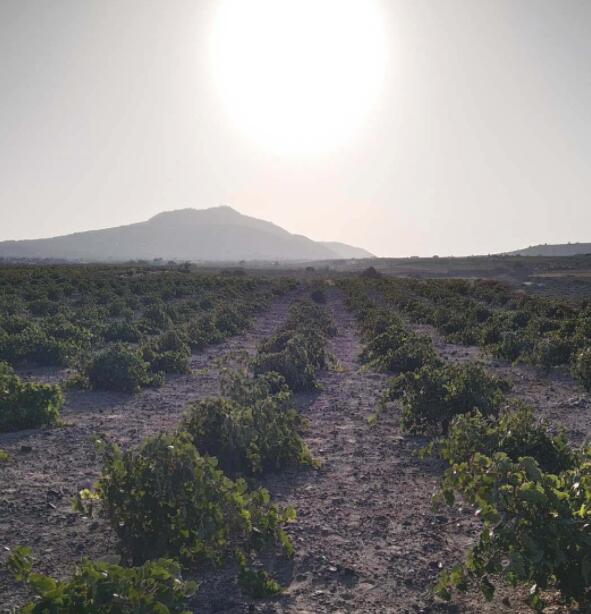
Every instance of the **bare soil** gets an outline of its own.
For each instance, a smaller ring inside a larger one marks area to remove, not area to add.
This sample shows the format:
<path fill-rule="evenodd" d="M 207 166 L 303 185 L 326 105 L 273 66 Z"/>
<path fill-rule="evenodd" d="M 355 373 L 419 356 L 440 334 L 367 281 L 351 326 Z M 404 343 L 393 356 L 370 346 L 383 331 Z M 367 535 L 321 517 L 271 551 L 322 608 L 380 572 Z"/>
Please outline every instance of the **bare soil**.
<path fill-rule="evenodd" d="M 6 555 L 7 549 L 17 545 L 30 546 L 39 562 L 38 571 L 62 577 L 70 572 L 75 562 L 83 558 L 99 558 L 115 551 L 112 534 L 103 520 L 85 519 L 71 510 L 72 499 L 80 489 L 91 486 L 99 476 L 100 462 L 95 450 L 96 435 L 101 433 L 124 447 L 136 444 L 147 436 L 177 427 L 187 403 L 195 399 L 219 394 L 220 361 L 245 352 L 253 354 L 260 339 L 270 334 L 285 320 L 289 306 L 295 297 L 291 294 L 277 300 L 266 313 L 258 317 L 248 332 L 193 355 L 190 363 L 192 375 L 167 376 L 164 386 L 154 389 L 146 389 L 135 395 L 75 390 L 68 390 L 61 417 L 66 426 L 0 434 L 0 448 L 10 453 L 10 462 L 0 464 L 0 546 Z M 0 611 L 22 603 L 28 593 L 0 569 Z M 29 376 L 47 381 L 55 380 L 61 373 L 45 369 L 30 371 Z"/>
<path fill-rule="evenodd" d="M 327 303 L 340 333 L 329 342 L 337 364 L 320 377 L 321 389 L 313 395 L 297 395 L 297 405 L 310 424 L 305 439 L 322 466 L 317 470 L 288 471 L 266 477 L 262 482 L 279 504 L 295 506 L 299 517 L 289 528 L 297 551 L 292 561 L 269 561 L 286 590 L 277 598 L 253 602 L 239 593 L 231 569 L 212 570 L 202 575 L 202 587 L 191 605 L 194 612 L 402 613 L 407 612 L 527 612 L 518 594 L 504 590 L 489 604 L 474 592 L 448 605 L 433 598 L 430 589 L 439 569 L 461 559 L 477 532 L 478 524 L 470 510 L 432 510 L 431 500 L 444 466 L 435 461 L 420 461 L 414 454 L 426 441 L 401 434 L 397 406 L 382 414 L 375 426 L 368 425 L 387 376 L 366 370 L 358 362 L 360 343 L 352 315 L 346 310 L 339 290 L 330 290 Z M 69 390 L 62 418 L 71 426 L 0 435 L 0 447 L 11 453 L 11 461 L 0 467 L 0 546 L 31 545 L 40 561 L 40 569 L 64 577 L 81 557 L 97 558 L 116 551 L 110 532 L 101 520 L 85 520 L 69 510 L 74 493 L 96 480 L 100 468 L 92 438 L 102 432 L 124 445 L 133 445 L 149 434 L 175 428 L 188 401 L 219 393 L 219 360 L 238 352 L 254 353 L 257 341 L 273 332 L 283 322 L 293 295 L 278 300 L 247 333 L 192 357 L 193 375 L 169 377 L 164 387 L 132 396 Z M 513 394 L 537 406 L 541 414 L 564 426 L 574 443 L 580 443 L 589 434 L 588 398 L 563 371 L 544 376 L 526 367 L 511 367 L 482 356 L 477 348 L 466 348 L 445 343 L 433 330 L 426 330 L 433 336 L 437 349 L 449 360 L 483 359 L 489 368 L 513 380 Z M 0 609 L 22 604 L 28 595 L 5 575 L 0 575 Z"/>
<path fill-rule="evenodd" d="M 512 598 L 504 604 L 505 591 L 500 591 L 493 603 L 486 603 L 478 593 L 471 593 L 456 604 L 446 604 L 434 598 L 430 589 L 442 566 L 460 561 L 477 533 L 478 523 L 470 510 L 433 510 L 431 500 L 444 467 L 438 461 L 419 461 L 415 453 L 427 443 L 425 439 L 403 436 L 400 429 L 398 407 L 384 413 L 373 427 L 368 424 L 368 418 L 373 415 L 387 376 L 364 369 L 357 361 L 361 348 L 353 316 L 345 309 L 341 294 L 334 290 L 329 296 L 328 306 L 340 332 L 331 342 L 331 349 L 339 364 L 321 376 L 321 391 L 317 395 L 298 398 L 300 410 L 310 423 L 306 439 L 313 453 L 323 464 L 318 471 L 284 473 L 268 477 L 264 483 L 276 501 L 295 507 L 299 518 L 289 529 L 296 547 L 294 559 L 273 570 L 286 588 L 285 593 L 274 599 L 248 604 L 226 577 L 212 573 L 204 578 L 202 593 L 194 602 L 196 612 L 320 613 L 511 612 L 529 611 Z"/>

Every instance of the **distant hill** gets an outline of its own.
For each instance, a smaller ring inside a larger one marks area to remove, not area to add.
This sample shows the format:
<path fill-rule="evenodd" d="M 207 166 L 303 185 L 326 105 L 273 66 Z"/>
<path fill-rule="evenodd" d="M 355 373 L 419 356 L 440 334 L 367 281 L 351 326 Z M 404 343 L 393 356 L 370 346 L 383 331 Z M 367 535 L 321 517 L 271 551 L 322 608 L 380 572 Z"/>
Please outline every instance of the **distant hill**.
<path fill-rule="evenodd" d="M 591 243 L 569 243 L 567 244 L 542 244 L 528 247 L 524 249 L 514 251 L 509 253 L 509 255 L 536 256 L 550 256 L 554 257 L 559 256 L 570 256 L 587 254 L 591 254 Z"/>
<path fill-rule="evenodd" d="M 339 242 L 320 242 L 320 244 L 326 247 L 335 253 L 336 253 L 338 258 L 347 259 L 355 259 L 374 258 L 375 256 L 369 252 L 361 248 L 355 247 Z"/>
<path fill-rule="evenodd" d="M 187 261 L 214 261 L 267 260 L 296 261 L 372 257 L 369 252 L 340 243 L 326 243 L 316 242 L 304 236 L 293 234 L 272 223 L 244 215 L 225 205 L 202 210 L 186 209 L 160 213 L 147 221 L 108 229 L 89 231 L 45 239 L 0 242 L 0 258 L 54 259 L 82 261 L 121 261 L 142 259 L 149 260 L 158 258 Z"/>

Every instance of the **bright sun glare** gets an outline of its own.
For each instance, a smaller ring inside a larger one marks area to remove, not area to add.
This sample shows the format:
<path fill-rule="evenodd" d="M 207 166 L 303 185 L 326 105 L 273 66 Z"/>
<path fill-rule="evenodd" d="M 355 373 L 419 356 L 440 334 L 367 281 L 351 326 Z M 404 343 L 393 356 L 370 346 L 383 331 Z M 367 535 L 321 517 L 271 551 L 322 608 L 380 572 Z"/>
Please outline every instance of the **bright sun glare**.
<path fill-rule="evenodd" d="M 314 153 L 327 151 L 345 144 L 354 134 L 369 113 L 381 89 L 386 68 L 386 46 L 383 19 L 376 0 L 220 0 L 214 20 L 211 42 L 212 69 L 224 106 L 237 127 L 251 139 L 279 153 Z"/>

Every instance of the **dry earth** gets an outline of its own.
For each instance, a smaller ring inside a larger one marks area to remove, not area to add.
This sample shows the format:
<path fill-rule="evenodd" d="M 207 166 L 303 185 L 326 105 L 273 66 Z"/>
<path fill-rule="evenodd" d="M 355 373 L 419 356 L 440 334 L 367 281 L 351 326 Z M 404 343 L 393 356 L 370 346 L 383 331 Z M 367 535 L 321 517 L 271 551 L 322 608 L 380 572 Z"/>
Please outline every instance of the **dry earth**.
<path fill-rule="evenodd" d="M 322 464 L 319 470 L 287 471 L 262 480 L 278 502 L 296 507 L 298 520 L 288 528 L 297 549 L 292 561 L 270 561 L 287 591 L 277 598 L 253 603 L 239 594 L 230 569 L 207 572 L 191 608 L 197 612 L 306 612 L 310 613 L 337 612 L 528 612 L 515 594 L 503 591 L 488 605 L 474 592 L 450 605 L 433 599 L 429 589 L 441 566 L 460 560 L 478 528 L 471 512 L 446 509 L 435 512 L 430 503 L 443 467 L 435 461 L 419 461 L 414 454 L 426 441 L 401 435 L 396 405 L 382 416 L 374 427 L 366 421 L 373 414 L 386 376 L 364 370 L 357 361 L 360 345 L 352 315 L 346 310 L 340 292 L 332 289 L 327 303 L 340 333 L 329 342 L 338 365 L 321 376 L 321 390 L 313 395 L 299 395 L 295 401 L 310 424 L 305 440 Z M 175 427 L 188 400 L 218 393 L 219 373 L 214 361 L 235 352 L 253 352 L 259 339 L 272 333 L 284 319 L 295 295 L 279 299 L 264 316 L 259 317 L 249 332 L 192 357 L 193 376 L 170 377 L 163 388 L 129 396 L 69 391 L 63 417 L 71 426 L 0 436 L 0 447 L 11 453 L 11 461 L 0 469 L 0 546 L 31 545 L 42 563 L 40 569 L 60 575 L 68 574 L 74 562 L 84 556 L 95 558 L 114 551 L 113 539 L 103 521 L 85 520 L 70 511 L 70 500 L 77 490 L 94 481 L 100 469 L 92 441 L 94 433 L 104 433 L 127 446 L 147 435 Z M 581 442 L 589 433 L 588 399 L 563 372 L 547 378 L 526 367 L 510 367 L 485 358 L 489 367 L 513 379 L 515 395 L 529 400 L 545 415 L 565 425 L 574 442 Z M 450 345 L 429 330 L 441 355 L 453 361 L 481 357 L 478 349 Z M 0 578 L 0 609 L 22 603 L 26 595 L 4 574 Z"/>
<path fill-rule="evenodd" d="M 272 333 L 285 319 L 290 304 L 295 298 L 293 294 L 278 299 L 266 313 L 258 317 L 248 332 L 192 356 L 191 363 L 192 375 L 167 377 L 163 387 L 156 389 L 147 389 L 136 395 L 72 390 L 67 392 L 61 419 L 69 426 L 0 434 L 0 448 L 10 453 L 10 461 L 0 466 L 0 547 L 4 549 L 18 545 L 31 546 L 39 562 L 39 571 L 61 576 L 71 571 L 73 563 L 83 557 L 95 558 L 103 556 L 114 550 L 113 537 L 102 520 L 86 520 L 71 510 L 71 500 L 80 489 L 91 485 L 99 475 L 100 461 L 95 451 L 96 434 L 103 434 L 123 446 L 134 445 L 147 436 L 176 427 L 188 402 L 219 393 L 219 359 L 244 352 L 254 353 L 258 340 Z M 25 592 L 0 570 L 0 610 L 22 603 Z M 55 373 L 38 370 L 30 373 L 46 380 L 55 379 Z"/>
<path fill-rule="evenodd" d="M 317 471 L 284 473 L 269 477 L 264 483 L 277 501 L 295 507 L 298 513 L 297 522 L 289 529 L 297 548 L 294 560 L 277 566 L 275 572 L 287 588 L 284 594 L 275 599 L 249 605 L 221 574 L 211 574 L 203 581 L 203 594 L 194 603 L 198 612 L 322 613 L 501 612 L 530 611 L 515 600 L 502 590 L 492 603 L 486 603 L 478 593 L 470 594 L 455 604 L 447 604 L 433 598 L 430 589 L 441 567 L 460 560 L 476 533 L 478 525 L 471 511 L 443 510 L 435 512 L 430 504 L 444 466 L 435 461 L 419 461 L 414 453 L 427 442 L 423 439 L 403 436 L 400 430 L 397 406 L 383 414 L 373 427 L 366 420 L 373 414 L 387 375 L 373 373 L 363 369 L 357 360 L 361 347 L 352 315 L 345 309 L 341 295 L 335 291 L 329 297 L 328 306 L 340 332 L 331 342 L 331 349 L 339 364 L 321 377 L 321 391 L 315 396 L 298 398 L 300 410 L 310 423 L 306 441 L 323 466 Z"/>

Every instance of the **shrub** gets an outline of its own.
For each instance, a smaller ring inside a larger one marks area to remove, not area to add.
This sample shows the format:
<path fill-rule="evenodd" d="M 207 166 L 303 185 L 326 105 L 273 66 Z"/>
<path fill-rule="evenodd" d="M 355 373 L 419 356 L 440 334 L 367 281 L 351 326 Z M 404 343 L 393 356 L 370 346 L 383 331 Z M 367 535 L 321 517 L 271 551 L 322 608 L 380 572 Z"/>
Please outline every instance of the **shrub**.
<path fill-rule="evenodd" d="M 40 323 L 42 329 L 47 336 L 58 340 L 69 341 L 76 343 L 82 346 L 88 346 L 91 339 L 91 332 L 80 327 L 67 320 L 65 316 L 61 316 L 45 320 Z"/>
<path fill-rule="evenodd" d="M 334 322 L 328 312 L 320 306 L 306 301 L 301 301 L 291 306 L 285 325 L 281 328 L 285 330 L 297 330 L 299 331 L 312 329 L 331 337 L 336 335 L 337 331 Z"/>
<path fill-rule="evenodd" d="M 553 333 L 536 342 L 531 353 L 531 358 L 533 363 L 547 369 L 558 365 L 569 364 L 573 353 L 574 348 L 572 342 L 567 338 L 561 337 L 558 333 Z"/>
<path fill-rule="evenodd" d="M 223 304 L 215 309 L 214 322 L 216 329 L 225 337 L 235 335 L 246 327 L 248 323 L 248 319 L 243 315 L 239 313 L 237 309 L 227 304 Z"/>
<path fill-rule="evenodd" d="M 187 354 L 190 354 L 190 350 L 186 336 L 180 333 L 176 330 L 169 330 L 159 337 L 156 343 L 156 347 L 157 351 L 162 352 L 170 351 L 173 352 L 179 352 Z"/>
<path fill-rule="evenodd" d="M 478 341 L 479 345 L 485 346 L 496 346 L 496 344 L 500 343 L 503 331 L 498 320 L 493 317 L 480 328 L 480 337 Z M 491 351 L 494 351 L 495 347 L 491 347 Z"/>
<path fill-rule="evenodd" d="M 12 363 L 29 362 L 45 366 L 67 366 L 80 350 L 80 346 L 71 342 L 52 338 L 36 326 L 29 326 L 20 332 L 15 334 L 0 337 L 0 358 Z"/>
<path fill-rule="evenodd" d="M 91 386 L 96 389 L 133 393 L 138 391 L 143 387 L 158 383 L 148 371 L 149 364 L 144 361 L 140 352 L 123 345 L 115 345 L 95 357 L 87 367 L 86 372 Z"/>
<path fill-rule="evenodd" d="M 247 558 L 239 553 L 237 558 L 239 568 L 238 583 L 243 593 L 254 599 L 260 599 L 275 595 L 281 592 L 282 588 L 264 569 L 253 570 L 248 564 Z"/>
<path fill-rule="evenodd" d="M 0 362 L 0 432 L 6 432 L 38 427 L 55 423 L 59 417 L 59 412 L 63 403 L 63 395 L 59 386 L 24 382 L 17 376 L 8 364 Z"/>
<path fill-rule="evenodd" d="M 279 543 L 290 553 L 291 544 L 280 526 L 292 517 L 292 510 L 280 511 L 270 503 L 268 493 L 262 489 L 249 491 L 244 481 L 232 481 L 217 468 L 215 459 L 200 456 L 186 432 L 173 435 L 161 435 L 145 440 L 138 449 L 121 452 L 116 446 L 110 445 L 105 448 L 105 462 L 102 475 L 97 485 L 97 494 L 102 501 L 102 514 L 107 517 L 119 539 L 123 554 L 136 564 L 151 558 L 172 555 L 188 562 L 200 559 L 219 561 L 228 553 L 230 547 L 259 548 L 268 544 Z"/>
<path fill-rule="evenodd" d="M 485 415 L 497 414 L 504 397 L 503 392 L 507 386 L 501 380 L 487 374 L 482 367 L 474 363 L 466 363 L 461 365 L 447 364 L 440 366 L 425 366 L 414 372 L 409 372 L 392 379 L 386 392 L 386 399 L 402 398 L 403 407 L 401 424 L 404 430 L 413 433 L 446 432 L 454 416 L 478 409 Z"/>
<path fill-rule="evenodd" d="M 515 311 L 508 311 L 504 314 L 509 324 L 513 329 L 517 329 L 524 328 L 529 324 L 532 315 L 520 309 Z"/>
<path fill-rule="evenodd" d="M 249 377 L 243 372 L 237 371 L 223 370 L 220 375 L 220 385 L 222 396 L 237 402 L 243 405 L 248 405 L 253 404 L 257 401 L 272 396 L 281 403 L 282 408 L 291 400 L 291 393 L 284 377 L 277 373 L 272 371 L 255 377 Z"/>
<path fill-rule="evenodd" d="M 143 313 L 142 324 L 148 333 L 156 333 L 168 329 L 172 324 L 172 320 L 163 303 L 157 302 L 147 307 Z"/>
<path fill-rule="evenodd" d="M 337 334 L 332 320 L 324 309 L 311 303 L 303 302 L 292 305 L 285 325 L 277 333 L 260 343 L 252 367 L 256 376 L 272 372 L 282 375 L 291 390 L 296 391 L 314 390 L 316 386 L 316 370 L 328 367 L 329 355 L 326 349 L 326 335 Z"/>
<path fill-rule="evenodd" d="M 481 336 L 481 327 L 477 325 L 471 325 L 464 322 L 463 326 L 456 331 L 445 335 L 445 338 L 448 342 L 460 344 L 468 346 L 478 344 Z"/>
<path fill-rule="evenodd" d="M 513 362 L 530 351 L 533 345 L 533 341 L 527 337 L 524 333 L 513 331 L 506 331 L 501 333 L 499 342 L 491 345 L 490 350 L 494 356 Z"/>
<path fill-rule="evenodd" d="M 316 389 L 316 368 L 314 363 L 318 363 L 323 359 L 319 356 L 315 356 L 310 350 L 310 339 L 298 333 L 292 336 L 285 336 L 287 340 L 280 351 L 266 352 L 264 346 L 258 352 L 253 362 L 253 370 L 256 376 L 272 372 L 279 373 L 285 380 L 290 389 L 296 392 Z"/>
<path fill-rule="evenodd" d="M 255 474 L 271 470 L 277 470 L 289 465 L 304 464 L 312 465 L 313 461 L 308 449 L 298 433 L 303 427 L 302 420 L 296 410 L 285 407 L 285 400 L 281 394 L 276 396 L 272 395 L 257 399 L 245 398 L 243 404 L 235 400 L 221 398 L 209 399 L 190 404 L 183 427 L 191 434 L 194 443 L 200 453 L 216 457 L 223 470 L 233 475 L 242 473 Z"/>
<path fill-rule="evenodd" d="M 382 278 L 382 274 L 376 270 L 374 266 L 369 266 L 363 271 L 362 271 L 360 275 L 365 278 L 370 279 L 380 279 Z"/>
<path fill-rule="evenodd" d="M 409 371 L 413 371 L 429 364 L 436 364 L 440 363 L 430 338 L 425 335 L 420 335 L 406 331 L 396 326 L 390 326 L 387 330 L 370 340 L 362 353 L 361 358 L 375 368 L 385 371 L 404 373 Z"/>
<path fill-rule="evenodd" d="M 581 383 L 585 388 L 587 390 L 591 391 L 591 346 L 589 346 L 576 353 L 572 366 L 572 372 L 575 379 Z"/>
<path fill-rule="evenodd" d="M 363 334 L 367 339 L 362 355 L 363 362 L 372 362 L 387 354 L 390 349 L 397 346 L 405 331 L 402 321 L 396 316 L 394 316 L 380 310 L 373 309 L 365 311 L 362 315 L 361 329 Z"/>
<path fill-rule="evenodd" d="M 329 363 L 329 354 L 326 349 L 326 340 L 323 334 L 313 329 L 288 329 L 280 332 L 270 337 L 259 344 L 258 352 L 262 354 L 270 354 L 283 352 L 291 342 L 304 348 L 308 360 L 315 369 L 327 368 Z"/>
<path fill-rule="evenodd" d="M 167 614 L 189 614 L 185 607 L 186 601 L 195 591 L 197 586 L 194 582 L 182 582 L 179 563 L 163 559 L 147 562 L 143 566 L 126 568 L 118 565 L 97 561 L 84 561 L 79 564 L 70 580 L 62 581 L 32 572 L 31 550 L 27 548 L 17 548 L 10 556 L 7 565 L 18 581 L 24 582 L 36 596 L 35 601 L 18 610 L 23 614 L 54 612 L 58 614 L 136 614 L 140 612 Z"/>
<path fill-rule="evenodd" d="M 113 342 L 117 341 L 121 342 L 138 343 L 141 339 L 141 334 L 137 326 L 133 322 L 127 321 L 112 322 L 107 326 L 104 332 L 104 340 Z"/>
<path fill-rule="evenodd" d="M 142 355 L 144 360 L 149 363 L 151 371 L 155 373 L 161 372 L 166 373 L 185 374 L 190 373 L 189 358 L 190 360 L 191 352 L 189 345 L 187 345 L 185 336 L 174 330 L 170 330 L 162 335 L 157 340 L 142 348 Z"/>
<path fill-rule="evenodd" d="M 217 328 L 211 315 L 203 315 L 188 324 L 187 330 L 188 342 L 192 350 L 197 351 L 201 350 L 208 345 L 220 342 L 224 337 Z"/>
<path fill-rule="evenodd" d="M 469 461 L 476 452 L 490 457 L 497 452 L 504 452 L 511 460 L 516 461 L 522 457 L 533 457 L 544 471 L 556 474 L 573 467 L 576 461 L 576 456 L 569 447 L 563 432 L 553 436 L 549 431 L 547 422 L 536 421 L 532 409 L 524 404 L 501 412 L 498 418 L 483 415 L 480 411 L 458 415 L 452 420 L 447 436 L 431 444 L 428 448 L 451 465 Z"/>
<path fill-rule="evenodd" d="M 591 465 L 588 453 L 580 465 L 559 475 L 544 473 L 533 458 L 527 457 L 514 461 L 500 451 L 491 458 L 477 453 L 469 461 L 456 464 L 446 474 L 443 493 L 448 503 L 453 503 L 456 491 L 466 501 L 477 508 L 483 527 L 478 541 L 469 554 L 465 563 L 443 573 L 435 589 L 440 596 L 449 599 L 453 589 L 465 590 L 472 584 L 478 585 L 489 600 L 495 592 L 493 581 L 499 576 L 513 585 L 523 584 L 529 588 L 528 601 L 537 611 L 544 607 L 540 592 L 553 587 L 557 588 L 568 605 L 578 604 L 582 612 L 591 608 Z"/>
<path fill-rule="evenodd" d="M 357 318 L 360 323 L 360 329 L 364 338 L 373 340 L 373 338 L 380 335 L 392 327 L 397 335 L 403 328 L 402 321 L 397 317 L 385 311 L 377 309 L 372 306 L 364 306 L 361 310 L 357 310 Z M 384 348 L 389 347 L 385 344 Z"/>
<path fill-rule="evenodd" d="M 182 351 L 165 351 L 161 352 L 155 351 L 151 346 L 145 346 L 142 351 L 143 359 L 149 363 L 149 368 L 153 373 L 184 374 L 190 373 L 190 369 L 189 362 L 190 354 Z"/>

